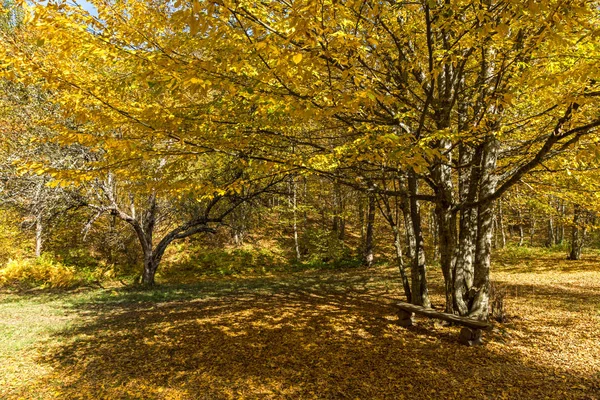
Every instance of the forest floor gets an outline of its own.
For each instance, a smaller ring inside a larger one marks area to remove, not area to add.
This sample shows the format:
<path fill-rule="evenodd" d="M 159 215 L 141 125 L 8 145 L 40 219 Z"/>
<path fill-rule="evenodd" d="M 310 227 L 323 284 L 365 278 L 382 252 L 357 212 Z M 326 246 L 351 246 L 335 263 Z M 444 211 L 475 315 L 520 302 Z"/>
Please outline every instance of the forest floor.
<path fill-rule="evenodd" d="M 505 306 L 510 319 L 484 334 L 486 346 L 466 347 L 458 344 L 459 327 L 445 327 L 420 317 L 413 328 L 399 328 L 393 303 L 401 297 L 396 268 L 381 266 L 370 269 L 298 273 L 266 277 L 209 280 L 186 286 L 164 286 L 148 292 L 123 288 L 81 290 L 58 293 L 0 293 L 0 399 L 229 399 L 250 398 L 273 399 L 385 399 L 503 399 L 600 399 L 600 255 L 588 256 L 579 262 L 566 261 L 563 254 L 514 249 L 494 258 L 493 280 L 506 290 Z M 443 306 L 441 273 L 433 268 L 430 274 L 433 304 Z"/>

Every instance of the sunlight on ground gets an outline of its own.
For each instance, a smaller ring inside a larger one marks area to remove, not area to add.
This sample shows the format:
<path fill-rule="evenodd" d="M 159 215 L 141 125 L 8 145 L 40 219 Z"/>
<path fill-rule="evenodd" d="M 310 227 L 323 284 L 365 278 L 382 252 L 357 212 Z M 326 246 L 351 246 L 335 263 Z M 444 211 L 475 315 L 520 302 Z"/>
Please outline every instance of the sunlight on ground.
<path fill-rule="evenodd" d="M 0 305 L 1 398 L 75 399 L 80 398 L 128 399 L 349 398 L 493 398 L 564 398 L 599 399 L 600 387 L 600 258 L 589 258 L 580 263 L 564 261 L 560 255 L 540 254 L 533 258 L 497 258 L 492 279 L 507 285 L 506 309 L 511 318 L 486 335 L 485 347 L 469 348 L 458 345 L 458 328 L 434 325 L 432 321 L 421 319 L 409 330 L 397 326 L 393 302 L 400 297 L 395 268 L 358 269 L 347 272 L 301 273 L 285 277 L 207 282 L 160 294 L 133 292 L 124 290 L 98 291 L 50 297 L 3 295 Z M 442 305 L 440 275 L 433 271 L 433 304 Z"/>

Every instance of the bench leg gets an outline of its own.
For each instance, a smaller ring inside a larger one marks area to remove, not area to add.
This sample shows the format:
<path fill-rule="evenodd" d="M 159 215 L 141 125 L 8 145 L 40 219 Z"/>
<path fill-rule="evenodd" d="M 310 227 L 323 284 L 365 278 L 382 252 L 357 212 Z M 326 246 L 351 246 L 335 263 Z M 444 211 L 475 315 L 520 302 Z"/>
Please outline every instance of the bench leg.
<path fill-rule="evenodd" d="M 413 326 L 414 320 L 414 313 L 403 310 L 399 310 L 398 314 L 399 320 L 398 322 L 400 326 L 404 327 L 408 327 Z"/>
<path fill-rule="evenodd" d="M 459 340 L 461 344 L 468 346 L 481 345 L 483 344 L 482 339 L 482 331 L 479 329 L 472 329 L 465 327 L 463 327 L 460 332 Z"/>

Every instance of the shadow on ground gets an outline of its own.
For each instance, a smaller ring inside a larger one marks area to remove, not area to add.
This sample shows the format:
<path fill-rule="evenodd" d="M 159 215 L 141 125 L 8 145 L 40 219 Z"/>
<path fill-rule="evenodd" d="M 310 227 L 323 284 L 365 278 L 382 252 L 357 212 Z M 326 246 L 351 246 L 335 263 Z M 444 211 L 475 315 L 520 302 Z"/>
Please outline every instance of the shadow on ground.
<path fill-rule="evenodd" d="M 572 398 L 595 399 L 600 387 L 590 383 L 592 378 L 537 364 L 506 345 L 498 332 L 489 334 L 487 347 L 468 348 L 457 345 L 458 328 L 434 327 L 430 321 L 420 320 L 414 328 L 406 329 L 397 326 L 392 293 L 397 289 L 381 286 L 386 277 L 378 278 L 367 270 L 353 274 L 332 275 L 325 280 L 314 277 L 294 277 L 284 280 L 258 280 L 208 284 L 172 290 L 171 301 L 147 301 L 143 292 L 124 293 L 111 299 L 110 293 L 91 304 L 81 304 L 75 307 L 81 322 L 76 328 L 60 333 L 62 345 L 47 349 L 40 362 L 50 365 L 54 373 L 39 380 L 39 385 L 56 387 L 56 398 L 115 399 L 227 399 L 250 398 L 396 399 L 459 398 Z"/>

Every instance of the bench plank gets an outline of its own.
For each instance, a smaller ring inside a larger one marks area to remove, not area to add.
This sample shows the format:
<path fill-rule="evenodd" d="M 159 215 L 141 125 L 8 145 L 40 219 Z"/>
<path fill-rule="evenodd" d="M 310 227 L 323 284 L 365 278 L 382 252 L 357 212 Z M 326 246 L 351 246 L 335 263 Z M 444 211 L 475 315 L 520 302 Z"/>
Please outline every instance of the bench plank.
<path fill-rule="evenodd" d="M 400 302 L 396 304 L 401 310 L 427 316 L 428 317 L 456 323 L 473 329 L 489 329 L 493 326 L 490 323 L 452 314 L 437 311 L 433 309 L 404 302 Z"/>

